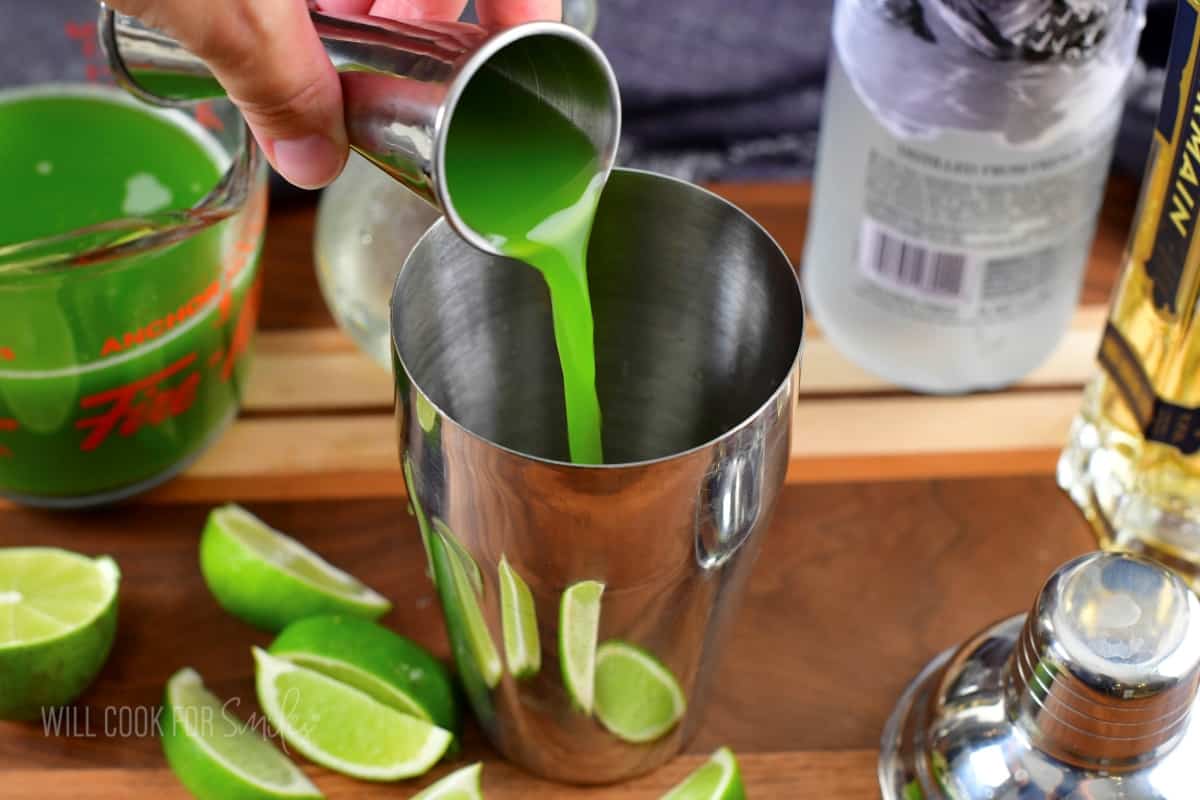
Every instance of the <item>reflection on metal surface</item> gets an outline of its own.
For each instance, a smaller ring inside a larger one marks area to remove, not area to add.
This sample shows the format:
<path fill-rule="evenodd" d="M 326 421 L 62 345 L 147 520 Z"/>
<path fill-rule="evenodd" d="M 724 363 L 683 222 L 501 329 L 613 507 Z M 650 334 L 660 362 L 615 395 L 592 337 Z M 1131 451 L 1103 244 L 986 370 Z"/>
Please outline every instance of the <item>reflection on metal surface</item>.
<path fill-rule="evenodd" d="M 1200 758 L 1200 728 L 1191 721 L 1200 675 L 1200 601 L 1178 577 L 1155 563 L 1127 554 L 1090 554 L 1061 567 L 1044 587 L 1031 614 L 1001 621 L 970 640 L 955 653 L 942 653 L 907 689 L 885 730 L 878 771 L 885 800 L 1022 800 L 1030 798 L 1134 798 L 1141 800 L 1183 800 L 1197 796 L 1195 768 Z"/>
<path fill-rule="evenodd" d="M 610 640 L 597 647 L 595 683 L 595 711 L 598 721 L 615 736 L 624 741 L 634 743 L 653 742 L 667 735 L 683 716 L 687 706 L 686 696 L 670 669 L 651 653 L 640 647 L 617 640 Z"/>
<path fill-rule="evenodd" d="M 514 678 L 523 679 L 536 675 L 541 669 L 541 653 L 537 614 L 528 584 L 503 555 L 498 568 L 501 597 L 501 618 L 506 661 L 509 672 Z"/>
<path fill-rule="evenodd" d="M 697 727 L 725 636 L 786 473 L 804 316 L 794 271 L 776 244 L 742 212 L 697 187 L 653 174 L 614 170 L 600 204 L 588 258 L 605 452 L 610 465 L 569 465 L 562 381 L 544 284 L 532 269 L 476 251 L 439 222 L 417 246 L 399 275 L 391 307 L 401 457 L 411 466 L 410 488 L 429 517 L 444 520 L 455 541 L 480 569 L 479 610 L 494 642 L 505 632 L 500 560 L 521 572 L 537 624 L 542 669 L 518 679 L 509 668 L 490 691 L 452 618 L 461 615 L 459 592 L 449 589 L 449 568 L 438 569 L 438 588 L 469 694 L 489 738 L 506 757 L 540 775 L 573 782 L 610 782 L 652 769 L 674 755 Z M 597 642 L 627 642 L 663 668 L 646 670 L 667 710 L 653 719 L 621 718 L 602 700 L 608 724 L 572 709 L 558 653 L 560 596 L 581 581 L 604 583 Z M 431 434 L 417 420 L 426 402 L 438 415 Z"/>

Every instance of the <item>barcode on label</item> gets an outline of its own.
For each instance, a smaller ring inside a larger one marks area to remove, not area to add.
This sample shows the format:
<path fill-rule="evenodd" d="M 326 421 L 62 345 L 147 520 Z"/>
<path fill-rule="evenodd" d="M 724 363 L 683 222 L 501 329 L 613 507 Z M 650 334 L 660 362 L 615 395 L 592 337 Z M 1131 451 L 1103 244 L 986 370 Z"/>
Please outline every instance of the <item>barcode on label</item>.
<path fill-rule="evenodd" d="M 902 290 L 907 294 L 952 301 L 961 299 L 966 292 L 967 254 L 938 250 L 925 243 L 910 239 L 867 218 L 863 224 L 860 240 L 859 257 L 860 268 L 869 278 L 887 287 Z"/>

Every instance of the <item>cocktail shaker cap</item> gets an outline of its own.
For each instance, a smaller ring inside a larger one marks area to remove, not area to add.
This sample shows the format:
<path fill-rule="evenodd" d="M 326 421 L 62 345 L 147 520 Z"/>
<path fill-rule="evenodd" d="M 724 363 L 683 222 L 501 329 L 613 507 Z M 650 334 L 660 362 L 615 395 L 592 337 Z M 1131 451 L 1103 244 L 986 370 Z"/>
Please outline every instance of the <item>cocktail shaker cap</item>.
<path fill-rule="evenodd" d="M 879 775 L 885 798 L 1000 800 L 1033 797 L 1091 798 L 1100 797 L 1175 800 L 1198 797 L 1196 766 L 1200 757 L 1200 726 L 1192 722 L 1200 676 L 1200 601 L 1179 577 L 1157 563 L 1127 554 L 1094 553 L 1065 564 L 1046 582 L 1029 615 L 1014 617 L 990 627 L 957 650 L 938 657 L 905 692 L 884 734 Z"/>

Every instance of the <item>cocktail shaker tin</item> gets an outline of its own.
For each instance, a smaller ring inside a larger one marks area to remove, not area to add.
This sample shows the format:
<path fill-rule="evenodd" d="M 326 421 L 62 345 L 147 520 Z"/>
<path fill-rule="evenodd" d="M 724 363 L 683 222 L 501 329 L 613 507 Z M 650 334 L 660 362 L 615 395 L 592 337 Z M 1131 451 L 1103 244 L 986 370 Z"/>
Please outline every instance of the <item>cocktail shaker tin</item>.
<path fill-rule="evenodd" d="M 989 627 L 956 650 L 940 654 L 905 691 L 884 732 L 878 767 L 884 800 L 1027 800 L 1049 798 L 1100 800 L 1182 800 L 1200 797 L 1200 728 L 1191 718 L 1200 677 L 1200 601 L 1180 578 L 1154 562 L 1125 554 L 1094 553 L 1065 564 L 1046 583 L 1029 615 L 1019 615 Z"/>

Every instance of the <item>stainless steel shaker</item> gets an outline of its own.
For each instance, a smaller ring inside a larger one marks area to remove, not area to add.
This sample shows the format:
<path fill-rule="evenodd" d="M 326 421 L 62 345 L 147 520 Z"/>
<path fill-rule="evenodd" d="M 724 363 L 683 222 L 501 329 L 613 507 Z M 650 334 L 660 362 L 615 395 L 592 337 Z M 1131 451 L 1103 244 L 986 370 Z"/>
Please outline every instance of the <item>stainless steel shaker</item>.
<path fill-rule="evenodd" d="M 943 653 L 922 672 L 904 693 L 884 732 L 878 775 L 885 800 L 1190 800 L 1200 795 L 1200 723 L 1193 717 L 1200 680 L 1200 602 L 1180 577 L 1154 562 L 1126 554 L 1094 553 L 1065 564 L 1048 580 L 1029 615 L 1019 615 L 987 628 L 954 652 Z"/>
<path fill-rule="evenodd" d="M 605 452 L 611 463 L 590 467 L 568 463 L 563 388 L 545 285 L 534 269 L 471 249 L 440 221 L 418 243 L 398 276 L 391 307 L 400 453 L 458 664 L 470 701 L 486 733 L 504 756 L 545 777 L 579 783 L 611 782 L 649 770 L 671 757 L 697 728 L 730 621 L 770 517 L 789 462 L 791 418 L 798 383 L 803 311 L 796 275 L 783 252 L 760 226 L 735 207 L 696 186 L 652 173 L 615 169 L 602 196 L 587 255 Z M 652 735 L 625 738 L 609 729 L 600 715 L 575 708 L 562 674 L 560 609 L 565 590 L 584 581 L 603 582 L 597 643 L 624 642 L 666 671 L 682 690 L 681 717 Z M 519 670 L 509 661 L 502 561 L 528 587 L 541 660 L 536 670 Z"/>
<path fill-rule="evenodd" d="M 467 23 L 424 21 L 398 22 L 370 16 L 342 16 L 311 10 L 314 25 L 340 77 L 348 136 L 353 149 L 442 211 L 457 233 L 478 248 L 496 255 L 496 247 L 462 220 L 443 180 L 446 138 L 465 88 L 481 70 L 495 70 L 535 94 L 574 123 L 593 143 L 605 173 L 614 163 L 620 131 L 620 100 L 614 72 L 600 48 L 582 32 L 557 22 L 530 22 L 497 32 Z M 167 35 L 101 5 L 99 36 L 118 82 L 141 99 L 159 105 L 186 105 L 225 94 L 204 63 Z M 509 143 L 497 139 L 495 158 L 504 158 Z M 547 135 L 540 129 L 530 129 L 530 136 Z"/>

